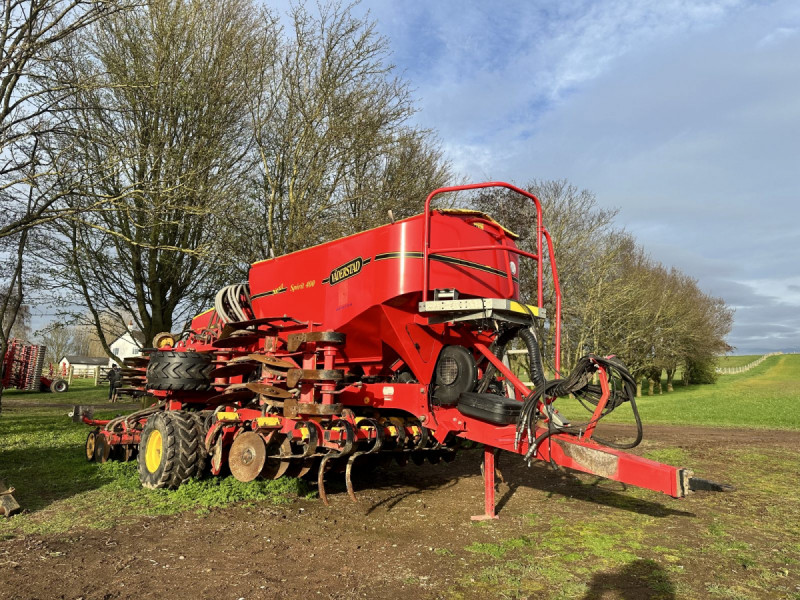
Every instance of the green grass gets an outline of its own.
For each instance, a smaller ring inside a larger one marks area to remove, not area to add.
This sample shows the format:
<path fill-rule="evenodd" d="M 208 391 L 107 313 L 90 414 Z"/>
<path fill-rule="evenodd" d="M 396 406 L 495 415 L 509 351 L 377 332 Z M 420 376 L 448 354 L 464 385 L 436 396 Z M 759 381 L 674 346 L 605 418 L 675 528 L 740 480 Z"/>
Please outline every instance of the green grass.
<path fill-rule="evenodd" d="M 800 354 L 772 356 L 757 367 L 741 374 L 720 376 L 715 384 L 684 386 L 680 383 L 676 384 L 673 392 L 639 398 L 637 404 L 644 424 L 662 424 L 772 428 L 777 429 L 800 429 Z M 589 414 L 574 400 L 563 398 L 555 404 L 563 414 L 575 421 L 587 420 Z M 623 406 L 606 418 L 606 422 L 633 423 L 633 418 L 629 407 Z"/>
<path fill-rule="evenodd" d="M 597 487 L 592 477 L 580 476 L 560 493 L 532 507 L 533 512 L 505 523 L 503 515 L 486 530 L 476 528 L 473 542 L 463 547 L 466 573 L 447 597 L 454 599 L 476 597 L 511 598 L 535 597 L 572 599 L 597 598 L 642 598 L 672 600 L 676 598 L 758 598 L 795 599 L 800 591 L 800 498 L 796 491 L 797 479 L 796 456 L 792 450 L 766 447 L 744 452 L 732 443 L 711 453 L 695 445 L 696 451 L 667 446 L 647 454 L 657 460 L 679 459 L 738 487 L 734 494 L 700 494 L 675 502 L 648 490 L 630 488 L 617 492 Z M 664 517 L 654 507 L 677 511 Z"/>
<path fill-rule="evenodd" d="M 9 400 L 11 405 L 14 401 L 23 402 L 40 402 L 44 404 L 52 404 L 56 403 L 65 405 L 76 404 L 99 404 L 107 401 L 108 393 L 108 383 L 94 386 L 94 379 L 74 379 L 68 391 L 56 394 L 47 392 L 41 393 L 9 389 L 3 391 L 3 401 Z"/>
<path fill-rule="evenodd" d="M 713 449 L 674 447 L 655 444 L 643 454 L 648 458 L 671 464 L 689 465 L 700 475 L 733 484 L 738 490 L 730 494 L 699 494 L 673 507 L 687 512 L 662 519 L 642 507 L 671 504 L 653 492 L 634 488 L 602 494 L 591 477 L 583 476 L 561 497 L 552 497 L 503 536 L 494 531 L 464 547 L 467 556 L 481 557 L 450 598 L 472 597 L 473 590 L 494 597 L 517 598 L 538 596 L 569 599 L 622 597 L 614 594 L 626 589 L 624 597 L 663 598 L 776 598 L 800 600 L 800 496 L 797 492 L 797 454 L 794 449 L 763 446 L 742 448 L 732 444 Z M 746 373 L 721 377 L 715 385 L 676 386 L 675 392 L 638 400 L 644 423 L 687 425 L 800 429 L 800 355 L 774 356 Z M 571 417 L 585 419 L 586 413 L 572 399 L 559 399 L 560 410 Z M 608 418 L 615 422 L 633 422 L 627 406 Z"/>
<path fill-rule="evenodd" d="M 723 356 L 718 358 L 718 366 L 722 368 L 734 368 L 748 365 L 762 356 L 760 355 L 740 355 L 738 356 Z"/>
<path fill-rule="evenodd" d="M 82 381 L 63 394 L 5 391 L 3 412 L 0 416 L 0 478 L 16 489 L 14 496 L 25 511 L 8 519 L 0 519 L 0 539 L 28 533 L 59 533 L 78 527 L 103 528 L 145 516 L 170 514 L 190 510 L 202 512 L 214 507 L 253 501 L 284 502 L 295 496 L 309 494 L 304 482 L 287 478 L 276 481 L 260 481 L 244 484 L 230 477 L 224 478 L 213 477 L 187 483 L 175 491 L 145 490 L 139 484 L 135 462 L 88 463 L 84 457 L 84 444 L 90 428 L 72 422 L 67 413 L 72 404 L 103 404 L 107 397 L 107 387 L 94 388 L 90 382 Z M 95 416 L 109 418 L 124 411 L 109 403 L 108 408 L 98 411 Z M 51 404 L 58 403 L 59 407 L 15 406 L 15 402 Z"/>

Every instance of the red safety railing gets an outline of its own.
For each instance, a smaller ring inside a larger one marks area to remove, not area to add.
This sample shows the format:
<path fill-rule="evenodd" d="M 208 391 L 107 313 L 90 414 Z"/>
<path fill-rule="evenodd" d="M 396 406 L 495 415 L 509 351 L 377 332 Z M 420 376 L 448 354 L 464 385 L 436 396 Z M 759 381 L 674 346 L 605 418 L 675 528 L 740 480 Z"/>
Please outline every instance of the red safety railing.
<path fill-rule="evenodd" d="M 439 188 L 430 193 L 426 199 L 425 208 L 423 257 L 423 275 L 422 302 L 427 301 L 430 284 L 430 256 L 445 254 L 449 252 L 462 252 L 486 250 L 500 250 L 517 254 L 535 260 L 537 267 L 537 306 L 542 307 L 544 302 L 543 285 L 543 264 L 541 258 L 543 251 L 543 240 L 546 240 L 555 296 L 554 335 L 555 350 L 554 363 L 557 378 L 560 367 L 561 315 L 561 293 L 551 237 L 543 225 L 541 203 L 537 197 L 523 189 L 504 182 L 485 182 L 480 183 Z M 431 249 L 431 220 L 432 212 L 430 208 L 432 199 L 439 194 L 496 187 L 508 189 L 530 199 L 536 208 L 536 255 L 514 247 L 491 245 L 452 247 Z M 505 270 L 510 283 L 509 298 L 513 297 L 513 275 L 510 270 L 510 263 L 506 261 Z"/>

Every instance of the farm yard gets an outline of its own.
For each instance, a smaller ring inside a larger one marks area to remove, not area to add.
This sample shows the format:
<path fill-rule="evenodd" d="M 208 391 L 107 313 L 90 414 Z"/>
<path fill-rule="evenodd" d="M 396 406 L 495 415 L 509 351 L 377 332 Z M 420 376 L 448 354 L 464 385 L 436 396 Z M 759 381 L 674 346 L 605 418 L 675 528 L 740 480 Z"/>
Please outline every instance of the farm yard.
<path fill-rule="evenodd" d="M 797 456 L 800 438 L 800 355 L 775 356 L 745 374 L 722 376 L 716 385 L 679 387 L 671 394 L 642 398 L 639 404 L 645 427 L 645 440 L 634 452 L 656 460 L 692 468 L 698 476 L 735 485 L 734 493 L 697 492 L 682 500 L 588 476 L 555 471 L 540 462 L 528 468 L 519 457 L 504 455 L 499 465 L 506 481 L 499 484 L 498 521 L 475 523 L 469 520 L 482 509 L 483 493 L 478 450 L 462 451 L 452 464 L 397 467 L 356 478 L 357 504 L 350 501 L 335 473 L 329 476 L 330 507 L 319 502 L 313 485 L 294 479 L 244 484 L 229 478 L 194 481 L 174 491 L 140 489 L 134 463 L 87 463 L 82 455 L 87 428 L 73 423 L 65 416 L 72 404 L 95 404 L 110 415 L 139 406 L 104 405 L 105 389 L 78 385 L 61 396 L 6 392 L 0 427 L 0 471 L 25 511 L 0 523 L 0 587 L 5 598 L 158 598 L 176 595 L 223 598 L 573 598 L 580 599 L 687 598 L 734 599 L 767 598 L 800 599 L 800 486 Z M 632 429 L 619 410 L 601 426 L 604 437 L 628 438 Z"/>

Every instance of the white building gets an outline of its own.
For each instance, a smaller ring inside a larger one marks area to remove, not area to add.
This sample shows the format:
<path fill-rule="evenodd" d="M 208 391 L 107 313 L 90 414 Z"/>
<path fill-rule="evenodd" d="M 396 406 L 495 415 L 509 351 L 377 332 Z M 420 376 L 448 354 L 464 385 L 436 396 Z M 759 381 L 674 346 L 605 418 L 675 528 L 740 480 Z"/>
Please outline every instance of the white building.
<path fill-rule="evenodd" d="M 135 331 L 129 331 L 115 339 L 109 346 L 113 354 L 117 357 L 122 360 L 129 357 L 138 356 L 141 354 L 141 349 L 144 344 L 144 336 L 141 332 Z M 112 366 L 117 363 L 110 357 L 107 361 L 107 366 Z"/>
<path fill-rule="evenodd" d="M 86 377 L 93 376 L 97 367 L 105 367 L 108 359 L 104 358 L 87 357 L 74 355 L 66 355 L 59 361 L 58 374 L 65 377 L 69 372 L 69 368 L 73 366 L 73 374 L 77 377 Z"/>

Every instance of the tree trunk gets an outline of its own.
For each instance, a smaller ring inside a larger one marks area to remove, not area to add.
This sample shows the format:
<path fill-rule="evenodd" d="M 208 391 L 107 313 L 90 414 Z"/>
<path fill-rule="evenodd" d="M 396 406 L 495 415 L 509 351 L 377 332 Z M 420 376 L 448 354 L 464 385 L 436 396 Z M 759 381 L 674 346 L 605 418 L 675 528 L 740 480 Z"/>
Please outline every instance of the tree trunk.
<path fill-rule="evenodd" d="M 667 393 L 672 392 L 674 391 L 673 384 L 673 380 L 675 372 L 675 370 L 673 369 L 668 369 L 666 370 L 667 380 Z"/>
<path fill-rule="evenodd" d="M 0 413 L 2 413 L 3 373 L 5 365 L 5 354 L 8 348 L 8 342 L 23 299 L 23 260 L 28 234 L 28 229 L 21 233 L 17 249 L 16 262 L 13 273 L 10 279 L 8 289 L 2 299 L 0 326 L 0 368 Z"/>
<path fill-rule="evenodd" d="M 651 378 L 648 378 L 648 395 L 653 397 L 654 393 L 655 380 Z"/>

